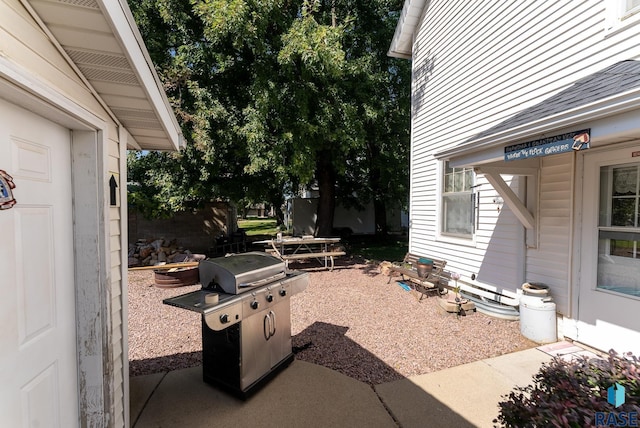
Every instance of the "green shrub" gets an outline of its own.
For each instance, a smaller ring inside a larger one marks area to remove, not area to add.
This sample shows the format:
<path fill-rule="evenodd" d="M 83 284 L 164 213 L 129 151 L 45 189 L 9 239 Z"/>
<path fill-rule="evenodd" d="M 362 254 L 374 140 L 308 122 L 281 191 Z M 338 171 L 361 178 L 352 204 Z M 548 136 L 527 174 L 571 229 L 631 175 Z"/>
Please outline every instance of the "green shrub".
<path fill-rule="evenodd" d="M 516 387 L 508 396 L 506 401 L 499 403 L 500 411 L 498 418 L 493 421 L 497 426 L 512 427 L 583 427 L 596 426 L 596 412 L 614 413 L 618 414 L 636 412 L 636 417 L 640 420 L 640 360 L 635 356 L 627 354 L 620 357 L 613 349 L 606 360 L 602 359 L 581 357 L 568 361 L 557 358 L 543 365 L 540 371 L 534 376 L 533 384 L 525 387 Z M 626 396 L 625 403 L 616 408 L 607 401 L 609 388 L 617 382 L 625 388 Z"/>

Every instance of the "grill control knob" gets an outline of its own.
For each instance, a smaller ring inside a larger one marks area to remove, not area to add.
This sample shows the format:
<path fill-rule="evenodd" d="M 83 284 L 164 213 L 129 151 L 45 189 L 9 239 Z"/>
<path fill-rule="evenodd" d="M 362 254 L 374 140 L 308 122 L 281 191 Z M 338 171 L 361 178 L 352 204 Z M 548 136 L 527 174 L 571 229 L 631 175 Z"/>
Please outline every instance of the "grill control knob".
<path fill-rule="evenodd" d="M 273 296 L 272 294 L 268 294 L 266 297 L 267 302 L 272 302 L 273 300 Z"/>
<path fill-rule="evenodd" d="M 259 303 L 255 300 L 250 303 L 250 307 L 255 310 L 256 309 L 259 307 Z"/>
<path fill-rule="evenodd" d="M 223 325 L 224 324 L 229 322 L 229 315 L 227 314 L 224 314 L 220 315 L 220 321 Z"/>
<path fill-rule="evenodd" d="M 287 292 L 286 289 L 280 289 L 279 293 L 281 297 L 282 295 L 283 297 L 286 296 Z"/>

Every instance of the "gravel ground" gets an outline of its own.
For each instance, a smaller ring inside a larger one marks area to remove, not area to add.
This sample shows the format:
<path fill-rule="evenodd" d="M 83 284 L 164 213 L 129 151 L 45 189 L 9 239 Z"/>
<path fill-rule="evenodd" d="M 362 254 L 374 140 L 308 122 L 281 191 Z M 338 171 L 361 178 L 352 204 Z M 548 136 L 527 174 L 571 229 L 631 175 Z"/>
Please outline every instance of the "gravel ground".
<path fill-rule="evenodd" d="M 478 313 L 461 317 L 441 311 L 435 295 L 418 301 L 411 292 L 406 291 L 393 280 L 388 284 L 388 276 L 380 274 L 377 266 L 351 260 L 331 271 L 319 270 L 310 271 L 310 285 L 305 291 L 291 298 L 292 340 L 297 359 L 325 366 L 369 384 L 378 384 L 537 346 L 521 335 L 518 322 L 499 319 Z M 131 271 L 129 275 L 129 347 L 130 375 L 135 376 L 195 366 L 201 364 L 201 322 L 199 314 L 162 304 L 162 299 L 199 289 L 200 285 L 163 289 L 154 286 L 153 271 Z"/>

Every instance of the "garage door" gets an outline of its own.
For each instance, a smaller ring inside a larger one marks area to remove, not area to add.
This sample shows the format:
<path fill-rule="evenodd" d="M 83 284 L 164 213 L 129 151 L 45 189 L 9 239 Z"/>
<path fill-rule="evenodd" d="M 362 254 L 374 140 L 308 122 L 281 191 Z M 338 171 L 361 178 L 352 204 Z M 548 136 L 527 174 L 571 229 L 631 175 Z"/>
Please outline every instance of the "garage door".
<path fill-rule="evenodd" d="M 0 300 L 0 410 L 3 426 L 20 427 L 73 427 L 78 425 L 78 389 L 76 355 L 75 304 L 74 286 L 70 131 L 0 99 L 0 168 L 13 178 L 16 205 L 9 209 L 0 210 L 0 264 L 2 296 Z"/>

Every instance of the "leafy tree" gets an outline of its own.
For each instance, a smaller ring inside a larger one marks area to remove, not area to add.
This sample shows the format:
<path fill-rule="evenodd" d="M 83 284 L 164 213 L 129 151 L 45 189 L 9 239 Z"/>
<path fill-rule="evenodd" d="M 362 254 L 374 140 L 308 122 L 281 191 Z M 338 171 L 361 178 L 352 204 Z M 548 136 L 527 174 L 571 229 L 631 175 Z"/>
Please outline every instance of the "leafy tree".
<path fill-rule="evenodd" d="M 355 170 L 362 171 L 362 179 L 354 179 L 348 174 L 345 179 L 352 180 L 350 186 L 360 190 L 364 201 L 373 200 L 376 222 L 376 231 L 383 234 L 387 233 L 386 205 L 390 204 L 395 207 L 406 207 L 408 192 L 408 167 L 410 95 L 410 62 L 389 58 L 386 53 L 397 22 L 397 12 L 402 8 L 402 2 L 377 2 L 357 1 L 352 12 L 354 29 L 346 34 L 347 57 L 356 61 L 357 74 L 353 82 L 354 96 L 361 100 L 361 119 L 364 123 L 365 134 L 362 155 L 354 158 L 361 160 L 361 166 Z"/>
<path fill-rule="evenodd" d="M 247 134 L 254 160 L 253 166 L 257 168 L 268 166 L 256 164 L 255 160 L 264 159 L 267 153 L 276 153 L 278 157 L 284 158 L 290 155 L 291 174 L 303 183 L 309 183 L 314 177 L 317 181 L 320 197 L 317 216 L 316 236 L 328 236 L 332 234 L 333 217 L 335 202 L 335 184 L 344 167 L 347 153 L 358 143 L 361 130 L 354 116 L 357 110 L 355 100 L 347 100 L 347 66 L 340 38 L 345 30 L 343 26 L 323 25 L 317 22 L 315 17 L 321 14 L 318 5 L 313 10 L 311 4 L 305 3 L 299 18 L 294 20 L 290 28 L 282 37 L 283 45 L 277 57 L 280 73 L 269 77 L 269 83 L 259 86 L 266 89 L 263 96 L 248 110 Z M 258 132 L 254 132 L 263 124 L 267 125 Z"/>
<path fill-rule="evenodd" d="M 348 205 L 362 206 L 363 201 L 373 200 L 376 213 L 377 232 L 386 233 L 386 202 L 405 203 L 407 193 L 410 63 L 391 59 L 385 54 L 395 28 L 397 14 L 390 13 L 391 1 L 332 1 L 305 2 L 299 17 L 283 37 L 284 45 L 278 56 L 281 73 L 269 76 L 269 84 L 261 86 L 264 94 L 251 109 L 246 130 L 254 154 L 253 159 L 262 159 L 266 153 L 276 153 L 285 159 L 288 150 L 293 149 L 295 155 L 291 163 L 294 168 L 289 172 L 304 183 L 313 178 L 317 180 L 320 196 L 315 235 L 324 236 L 332 234 L 333 216 L 336 200 L 341 199 Z M 269 166 L 261 163 L 257 168 Z"/>
<path fill-rule="evenodd" d="M 246 139 L 241 131 L 244 120 L 244 110 L 251 100 L 256 70 L 268 71 L 260 63 L 270 56 L 259 54 L 279 49 L 268 46 L 270 42 L 279 43 L 278 26 L 287 24 L 275 2 L 255 2 L 254 6 L 262 8 L 249 15 L 242 1 L 191 2 L 184 0 L 142 0 L 130 2 L 131 8 L 188 142 L 187 149 L 179 153 L 136 154 L 129 157 L 129 181 L 137 183 L 131 198 L 149 217 L 167 214 L 191 205 L 199 205 L 213 198 L 225 198 L 235 201 L 247 200 L 266 201 L 279 208 L 284 203 L 283 183 L 290 182 L 284 169 L 267 171 L 247 168 L 250 162 Z"/>
<path fill-rule="evenodd" d="M 384 205 L 390 201 L 406 201 L 409 99 L 409 62 L 389 59 L 386 55 L 401 5 L 399 1 L 320 0 L 316 1 L 268 0 L 130 0 L 130 5 L 189 143 L 188 148 L 179 154 L 167 153 L 130 157 L 130 180 L 139 183 L 134 199 L 138 205 L 146 197 L 149 212 L 156 214 L 222 195 L 236 201 L 243 199 L 266 200 L 278 208 L 284 200 L 284 192 L 315 182 L 321 190 L 316 235 L 324 236 L 332 234 L 333 214 L 336 198 L 355 205 L 373 197 L 380 232 L 385 232 Z"/>

